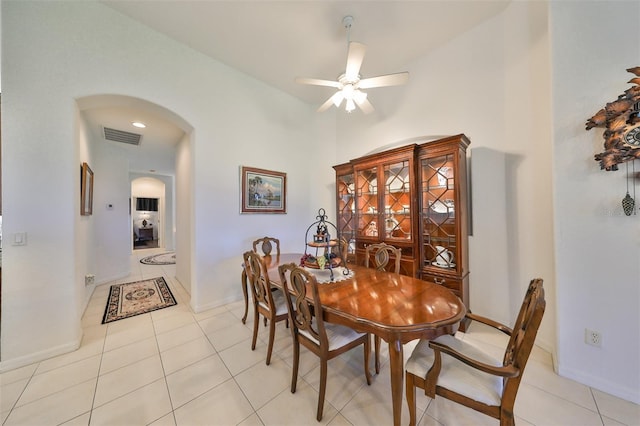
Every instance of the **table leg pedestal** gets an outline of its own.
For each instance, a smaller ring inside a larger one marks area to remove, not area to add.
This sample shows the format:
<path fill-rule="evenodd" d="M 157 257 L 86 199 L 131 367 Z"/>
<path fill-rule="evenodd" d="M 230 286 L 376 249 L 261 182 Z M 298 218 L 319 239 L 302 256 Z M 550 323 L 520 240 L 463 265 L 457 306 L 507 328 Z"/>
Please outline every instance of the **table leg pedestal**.
<path fill-rule="evenodd" d="M 404 371 L 403 346 L 400 341 L 390 341 L 389 345 L 390 367 L 391 381 L 392 401 L 394 426 L 401 426 L 401 416 L 402 404 Z"/>

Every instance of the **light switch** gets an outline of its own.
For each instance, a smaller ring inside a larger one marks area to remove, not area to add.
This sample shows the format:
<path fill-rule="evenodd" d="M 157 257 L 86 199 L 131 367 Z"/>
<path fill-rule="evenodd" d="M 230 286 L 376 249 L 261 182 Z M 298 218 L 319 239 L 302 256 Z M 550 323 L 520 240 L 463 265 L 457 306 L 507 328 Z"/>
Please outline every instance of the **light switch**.
<path fill-rule="evenodd" d="M 16 233 L 14 234 L 13 243 L 14 246 L 25 245 L 27 244 L 27 233 L 25 232 L 19 232 L 21 233 Z"/>

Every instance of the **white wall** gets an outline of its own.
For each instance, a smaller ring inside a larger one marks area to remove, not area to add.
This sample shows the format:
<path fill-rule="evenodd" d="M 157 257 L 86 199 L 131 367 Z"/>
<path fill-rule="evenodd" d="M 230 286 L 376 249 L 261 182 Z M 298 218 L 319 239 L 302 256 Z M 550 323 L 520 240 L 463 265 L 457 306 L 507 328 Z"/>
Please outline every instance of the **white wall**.
<path fill-rule="evenodd" d="M 93 238 L 85 242 L 94 248 L 95 258 L 90 260 L 95 269 L 88 269 L 88 273 L 95 274 L 95 284 L 102 284 L 126 276 L 130 273 L 131 234 L 128 217 L 129 209 L 129 182 L 128 175 L 129 163 L 126 154 L 115 146 L 104 142 L 101 138 L 92 135 L 92 144 L 95 154 L 90 165 L 94 173 L 94 190 L 93 213 L 89 218 L 93 231 Z M 78 268 L 82 268 L 82 263 L 78 262 Z"/>
<path fill-rule="evenodd" d="M 632 85 L 626 82 L 634 76 L 624 70 L 640 64 L 640 26 L 640 2 L 551 2 L 551 32 L 553 36 L 553 61 L 554 173 L 555 235 L 556 247 L 558 318 L 558 355 L 559 373 L 640 404 L 640 248 L 640 214 L 628 217 L 622 213 L 621 202 L 626 193 L 626 165 L 620 165 L 619 171 L 603 171 L 592 157 L 603 150 L 602 127 L 585 131 L 585 122 L 607 103 L 613 101 Z M 596 348 L 583 344 L 585 327 L 602 333 L 602 348 Z M 640 171 L 640 162 L 636 161 L 636 169 Z"/>
<path fill-rule="evenodd" d="M 175 209 L 176 214 L 175 229 L 176 240 L 175 244 L 176 250 L 176 277 L 188 293 L 192 294 L 191 281 L 193 269 L 193 260 L 192 253 L 193 247 L 192 240 L 194 219 L 193 214 L 192 194 L 190 189 L 193 183 L 191 142 L 193 134 L 183 136 L 176 149 L 175 162 L 175 184 L 176 188 Z"/>
<path fill-rule="evenodd" d="M 97 237 L 78 233 L 83 222 L 96 219 L 78 217 L 80 156 L 75 99 L 98 94 L 125 94 L 163 106 L 194 126 L 189 150 L 188 215 L 192 220 L 190 240 L 192 305 L 196 311 L 241 298 L 239 279 L 242 251 L 254 239 L 268 233 L 282 238 L 284 250 L 300 249 L 301 234 L 311 219 L 307 149 L 313 139 L 310 127 L 314 110 L 297 100 L 156 33 L 96 2 L 2 2 L 3 36 L 3 157 L 12 159 L 3 163 L 4 236 L 28 231 L 28 245 L 3 248 L 2 369 L 67 351 L 78 342 L 79 320 L 84 288 L 77 280 L 84 275 L 90 260 L 77 255 L 84 245 L 97 245 Z M 288 173 L 288 215 L 239 215 L 239 177 L 240 164 Z M 39 212 L 43 204 L 49 208 L 45 217 Z M 33 127 L 33 117 L 38 117 L 38 125 Z"/>
<path fill-rule="evenodd" d="M 546 2 L 513 2 L 502 13 L 465 33 L 428 55 L 407 65 L 410 76 L 407 86 L 369 90 L 369 98 L 377 112 L 367 116 L 360 114 L 338 114 L 338 143 L 341 162 L 364 154 L 385 144 L 415 142 L 417 136 L 424 135 L 425 141 L 437 136 L 464 133 L 471 139 L 470 149 L 484 148 L 497 154 L 499 168 L 493 167 L 489 157 L 477 162 L 471 157 L 473 174 L 485 176 L 484 183 L 472 184 L 473 200 L 483 199 L 485 191 L 496 191 L 487 197 L 501 199 L 493 215 L 473 209 L 474 236 L 470 239 L 470 304 L 473 312 L 513 324 L 530 279 L 542 276 L 547 293 L 547 308 L 537 343 L 552 351 L 555 345 L 555 278 L 553 254 L 551 164 L 551 136 L 547 23 Z"/>

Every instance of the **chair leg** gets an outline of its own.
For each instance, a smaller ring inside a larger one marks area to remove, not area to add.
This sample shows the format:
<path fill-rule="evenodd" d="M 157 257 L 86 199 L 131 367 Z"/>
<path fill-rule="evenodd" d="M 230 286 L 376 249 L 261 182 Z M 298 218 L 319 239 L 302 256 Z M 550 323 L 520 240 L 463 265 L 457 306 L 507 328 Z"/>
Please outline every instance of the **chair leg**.
<path fill-rule="evenodd" d="M 291 393 L 295 393 L 296 389 L 298 372 L 299 362 L 299 358 L 300 346 L 298 341 L 294 337 L 293 348 L 293 359 L 292 376 L 291 389 Z"/>
<path fill-rule="evenodd" d="M 272 319 L 270 322 L 269 332 L 269 336 L 268 349 L 267 354 L 266 365 L 269 365 L 270 363 L 272 352 L 274 342 L 275 328 L 275 321 Z"/>
<path fill-rule="evenodd" d="M 512 411 L 504 410 L 503 408 L 500 413 L 500 426 L 513 426 L 515 425 L 514 416 Z"/>
<path fill-rule="evenodd" d="M 244 325 L 246 322 L 247 317 L 248 313 L 248 292 L 247 285 L 248 287 L 246 271 L 243 268 L 241 276 L 241 284 L 243 292 L 245 307 L 244 315 L 243 316 L 241 320 Z"/>
<path fill-rule="evenodd" d="M 253 336 L 251 350 L 255 350 L 257 339 L 258 332 L 259 318 L 259 314 L 257 309 L 254 309 L 254 321 Z"/>
<path fill-rule="evenodd" d="M 376 374 L 379 374 L 380 370 L 380 354 L 379 356 L 380 351 L 381 339 L 379 336 L 375 336 L 375 370 Z"/>
<path fill-rule="evenodd" d="M 416 422 L 416 401 L 415 388 L 413 379 L 413 375 L 407 372 L 406 377 L 406 398 L 409 411 L 409 426 L 415 426 Z"/>
<path fill-rule="evenodd" d="M 320 385 L 318 401 L 317 416 L 317 421 L 321 421 L 323 416 L 323 409 L 326 391 L 327 371 L 327 359 L 321 359 L 321 370 Z"/>

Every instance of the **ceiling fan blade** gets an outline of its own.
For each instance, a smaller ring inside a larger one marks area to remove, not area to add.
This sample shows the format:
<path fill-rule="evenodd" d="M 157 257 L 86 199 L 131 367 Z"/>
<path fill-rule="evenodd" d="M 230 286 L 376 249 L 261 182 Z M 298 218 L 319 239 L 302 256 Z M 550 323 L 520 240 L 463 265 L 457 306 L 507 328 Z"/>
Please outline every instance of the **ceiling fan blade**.
<path fill-rule="evenodd" d="M 333 94 L 330 98 L 317 109 L 317 112 L 323 112 L 330 108 L 334 103 L 334 98 Z"/>
<path fill-rule="evenodd" d="M 381 87 L 389 86 L 393 86 L 405 84 L 408 81 L 409 73 L 407 72 L 398 73 L 385 75 L 369 78 L 364 79 L 359 81 L 358 87 L 362 89 Z"/>
<path fill-rule="evenodd" d="M 347 81 L 356 81 L 359 75 L 360 69 L 364 56 L 366 50 L 366 46 L 364 44 L 356 42 L 350 42 L 349 45 L 345 75 Z"/>
<path fill-rule="evenodd" d="M 313 85 L 324 86 L 332 87 L 340 89 L 341 88 L 341 84 L 339 82 L 335 81 L 326 80 L 311 78 L 305 78 L 299 77 L 295 79 L 296 83 L 303 84 Z"/>
<path fill-rule="evenodd" d="M 374 111 L 374 107 L 373 106 L 367 98 L 366 97 L 360 100 L 356 99 L 355 98 L 356 103 L 361 110 L 362 110 L 364 114 L 368 114 Z"/>

